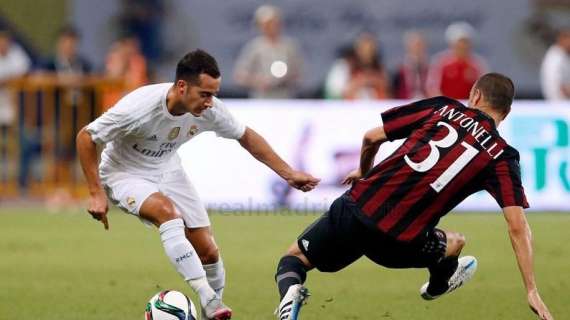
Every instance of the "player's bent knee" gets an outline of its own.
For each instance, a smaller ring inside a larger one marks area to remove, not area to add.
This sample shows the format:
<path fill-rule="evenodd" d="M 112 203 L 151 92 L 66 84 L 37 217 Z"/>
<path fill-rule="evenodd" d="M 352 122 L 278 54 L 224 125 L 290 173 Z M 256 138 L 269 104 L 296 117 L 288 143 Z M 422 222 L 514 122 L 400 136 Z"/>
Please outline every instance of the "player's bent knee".
<path fill-rule="evenodd" d="M 181 218 L 181 216 L 176 210 L 170 199 L 159 193 L 154 193 L 145 200 L 142 205 L 139 211 L 139 215 L 143 218 L 150 221 L 158 227 L 159 226 L 168 221 L 176 219 Z"/>
<path fill-rule="evenodd" d="M 296 257 L 301 260 L 304 265 L 307 269 L 309 269 L 313 268 L 312 264 L 310 263 L 308 259 L 300 249 L 295 241 L 288 249 L 285 255 L 283 256 L 292 256 Z"/>
<path fill-rule="evenodd" d="M 211 264 L 215 263 L 219 261 L 219 250 L 217 246 L 213 245 L 209 246 L 204 250 L 197 251 L 202 264 Z"/>
<path fill-rule="evenodd" d="M 156 212 L 155 217 L 157 221 L 160 224 L 175 219 L 181 218 L 181 216 L 175 209 L 172 203 L 167 199 L 161 199 L 159 204 L 156 206 L 155 211 Z"/>
<path fill-rule="evenodd" d="M 296 242 L 295 241 L 287 250 L 286 255 L 295 256 L 303 255 L 302 251 L 301 251 Z"/>

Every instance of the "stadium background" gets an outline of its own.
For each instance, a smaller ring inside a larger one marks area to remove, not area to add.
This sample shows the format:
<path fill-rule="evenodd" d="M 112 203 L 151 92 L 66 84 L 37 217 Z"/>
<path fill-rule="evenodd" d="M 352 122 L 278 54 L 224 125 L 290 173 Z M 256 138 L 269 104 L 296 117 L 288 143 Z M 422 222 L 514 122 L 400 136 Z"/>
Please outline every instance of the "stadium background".
<path fill-rule="evenodd" d="M 565 0 L 521 1 L 408 1 L 404 4 L 387 1 L 240 1 L 171 0 L 154 2 L 161 14 L 157 57 L 148 57 L 151 81 L 170 81 L 176 60 L 187 50 L 202 47 L 218 58 L 223 76 L 221 97 L 240 119 L 260 132 L 288 162 L 324 179 L 321 187 L 309 194 L 290 192 L 272 172 L 256 163 L 234 143 L 205 134 L 179 150 L 187 170 L 209 208 L 229 273 L 227 302 L 236 309 L 236 319 L 269 319 L 277 298 L 271 281 L 275 262 L 292 239 L 343 190 L 337 181 L 357 163 L 360 139 L 365 130 L 379 123 L 379 113 L 388 107 L 405 103 L 401 100 L 354 101 L 324 100 L 324 80 L 340 49 L 351 43 L 361 31 L 372 31 L 377 36 L 386 68 L 393 71 L 404 52 L 401 38 L 407 29 L 420 29 L 425 35 L 430 56 L 446 48 L 444 29 L 455 20 L 469 21 L 477 31 L 473 49 L 487 60 L 490 70 L 510 75 L 519 89 L 511 117 L 499 129 L 520 152 L 524 183 L 533 212 L 529 217 L 536 241 L 537 279 L 543 295 L 558 320 L 568 317 L 568 240 L 570 201 L 570 101 L 553 102 L 541 99 L 539 67 L 549 43 L 549 34 L 558 23 L 570 21 L 570 4 Z M 9 130 L 3 130 L 0 190 L 0 276 L 0 319 L 141 319 L 145 301 L 160 288 L 176 288 L 190 294 L 163 256 L 156 235 L 118 211 L 111 212 L 111 231 L 107 234 L 84 213 L 86 192 L 71 142 L 76 131 L 105 108 L 101 96 L 123 83 L 102 75 L 107 53 L 120 32 L 115 23 L 120 14 L 133 8 L 135 1 L 26 1 L 0 0 L 0 26 L 9 30 L 31 58 L 34 65 L 26 77 L 9 82 L 18 114 Z M 465 251 L 481 258 L 481 271 L 470 285 L 445 301 L 427 304 L 417 299 L 416 287 L 424 281 L 425 273 L 385 271 L 365 261 L 335 276 L 317 275 L 309 283 L 315 295 L 304 315 L 305 319 L 415 319 L 437 319 L 444 316 L 455 319 L 531 319 L 501 218 L 492 199 L 483 194 L 472 196 L 460 209 L 463 213 L 444 220 L 446 226 L 464 232 L 470 241 Z M 282 8 L 285 34 L 297 38 L 305 61 L 298 99 L 272 101 L 247 99 L 246 91 L 235 83 L 231 73 L 242 45 L 258 33 L 252 19 L 257 6 L 270 2 Z M 81 34 L 79 50 L 92 64 L 94 72 L 71 83 L 40 71 L 43 60 L 53 53 L 57 31 L 71 23 Z M 52 99 L 63 91 L 82 97 L 67 106 Z M 384 146 L 379 159 L 395 146 Z"/>

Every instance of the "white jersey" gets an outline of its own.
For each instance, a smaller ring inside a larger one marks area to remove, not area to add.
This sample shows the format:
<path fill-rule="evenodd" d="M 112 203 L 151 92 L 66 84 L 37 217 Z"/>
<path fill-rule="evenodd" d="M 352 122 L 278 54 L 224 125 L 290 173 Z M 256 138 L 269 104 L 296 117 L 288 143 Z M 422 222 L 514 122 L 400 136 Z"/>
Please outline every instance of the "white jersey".
<path fill-rule="evenodd" d="M 214 131 L 219 136 L 232 139 L 238 139 L 242 137 L 245 131 L 245 126 L 236 120 L 219 99 L 213 98 L 213 107 L 206 110 L 198 117 L 188 113 L 178 116 L 174 116 L 167 110 L 166 101 L 168 90 L 173 86 L 172 82 L 145 86 L 135 90 L 124 97 L 113 107 L 87 126 L 87 130 L 91 135 L 93 141 L 100 144 L 106 144 L 101 156 L 100 169 L 120 171 L 144 176 L 159 174 L 181 168 L 180 159 L 176 152 L 181 145 L 204 131 Z"/>

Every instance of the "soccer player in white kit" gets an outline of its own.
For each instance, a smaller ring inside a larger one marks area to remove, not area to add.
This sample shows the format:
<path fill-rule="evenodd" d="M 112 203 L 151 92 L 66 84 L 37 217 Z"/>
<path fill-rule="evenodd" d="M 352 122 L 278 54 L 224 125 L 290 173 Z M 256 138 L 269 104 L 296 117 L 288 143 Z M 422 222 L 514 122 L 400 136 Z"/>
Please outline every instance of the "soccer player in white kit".
<path fill-rule="evenodd" d="M 219 92 L 221 78 L 216 60 L 203 50 L 195 50 L 185 55 L 177 65 L 175 82 L 144 86 L 125 96 L 112 108 L 80 131 L 77 137 L 77 149 L 90 193 L 88 212 L 108 230 L 108 209 L 107 198 L 120 208 L 158 227 L 165 252 L 172 264 L 199 296 L 202 309 L 202 319 L 230 319 L 232 311 L 222 303 L 222 293 L 225 282 L 225 270 L 210 228 L 210 222 L 205 208 L 184 171 L 176 150 L 183 144 L 204 131 L 214 131 L 218 136 L 237 140 L 241 146 L 287 181 L 289 185 L 306 192 L 312 190 L 320 181 L 306 173 L 294 170 L 275 153 L 264 138 L 235 119 L 220 100 L 214 96 Z M 96 143 L 105 145 L 98 166 Z"/>

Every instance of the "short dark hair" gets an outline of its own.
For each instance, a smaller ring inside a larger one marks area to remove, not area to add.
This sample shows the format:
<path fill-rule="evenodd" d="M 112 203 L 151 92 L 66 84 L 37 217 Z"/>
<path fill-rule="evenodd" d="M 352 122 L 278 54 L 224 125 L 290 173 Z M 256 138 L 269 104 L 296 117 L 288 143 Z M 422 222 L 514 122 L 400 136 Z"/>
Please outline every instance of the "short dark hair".
<path fill-rule="evenodd" d="M 510 112 L 515 93 L 515 90 L 513 82 L 509 77 L 498 73 L 487 73 L 478 79 L 474 86 L 475 88 L 480 90 L 485 100 L 489 105 L 492 108 L 505 116 Z"/>
<path fill-rule="evenodd" d="M 199 76 L 204 73 L 214 78 L 220 78 L 220 73 L 219 68 L 215 58 L 203 50 L 197 49 L 186 54 L 178 63 L 176 69 L 176 76 L 175 81 L 184 80 L 194 84 L 199 83 Z"/>
<path fill-rule="evenodd" d="M 80 38 L 80 34 L 78 30 L 72 25 L 65 25 L 58 30 L 58 37 L 68 37 L 78 39 Z"/>

